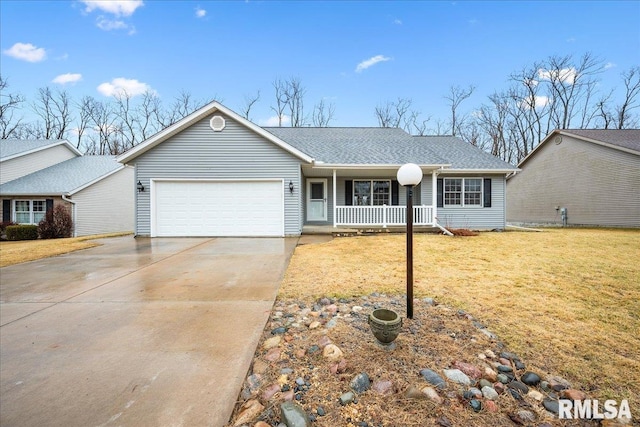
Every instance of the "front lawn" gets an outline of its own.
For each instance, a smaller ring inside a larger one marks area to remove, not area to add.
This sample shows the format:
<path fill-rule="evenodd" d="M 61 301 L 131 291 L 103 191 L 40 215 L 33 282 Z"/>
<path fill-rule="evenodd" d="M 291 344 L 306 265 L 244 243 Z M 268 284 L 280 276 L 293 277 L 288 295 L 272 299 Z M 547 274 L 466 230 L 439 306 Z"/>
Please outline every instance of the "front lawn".
<path fill-rule="evenodd" d="M 11 265 L 59 255 L 100 245 L 95 239 L 125 235 L 129 233 L 113 233 L 111 234 L 96 235 L 73 238 L 52 239 L 42 240 L 12 241 L 0 241 L 0 267 L 5 267 Z"/>
<path fill-rule="evenodd" d="M 482 322 L 508 346 L 526 360 L 530 369 L 562 376 L 595 399 L 627 399 L 636 417 L 640 404 L 640 231 L 593 229 L 550 229 L 540 233 L 510 232 L 481 234 L 475 237 L 451 237 L 429 234 L 416 234 L 414 241 L 415 297 L 432 297 L 439 303 L 465 310 Z M 294 254 L 279 293 L 279 298 L 313 299 L 322 296 L 347 297 L 375 293 L 405 294 L 405 236 L 401 234 L 338 238 L 328 243 L 299 246 Z M 418 318 L 425 313 L 417 312 L 413 315 Z"/>

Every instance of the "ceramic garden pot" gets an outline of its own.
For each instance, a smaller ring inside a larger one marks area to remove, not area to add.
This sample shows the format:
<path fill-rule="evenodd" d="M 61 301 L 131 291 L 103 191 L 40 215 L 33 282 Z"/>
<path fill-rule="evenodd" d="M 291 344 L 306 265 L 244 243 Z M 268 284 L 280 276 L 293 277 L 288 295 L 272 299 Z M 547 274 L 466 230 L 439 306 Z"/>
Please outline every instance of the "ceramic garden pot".
<path fill-rule="evenodd" d="M 395 311 L 381 308 L 373 311 L 369 316 L 368 322 L 372 332 L 379 344 L 387 348 L 396 346 L 393 342 L 397 337 L 402 327 L 402 319 Z"/>

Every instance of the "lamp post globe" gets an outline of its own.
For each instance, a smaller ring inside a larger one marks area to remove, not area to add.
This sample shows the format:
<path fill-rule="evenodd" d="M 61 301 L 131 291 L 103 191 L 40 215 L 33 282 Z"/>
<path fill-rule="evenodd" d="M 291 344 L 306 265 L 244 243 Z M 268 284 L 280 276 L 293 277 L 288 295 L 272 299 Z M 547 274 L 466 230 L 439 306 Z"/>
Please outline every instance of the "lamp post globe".
<path fill-rule="evenodd" d="M 397 173 L 397 179 L 399 183 L 403 186 L 413 186 L 417 185 L 421 182 L 423 175 L 421 168 L 417 165 L 413 163 L 407 163 L 400 167 Z"/>

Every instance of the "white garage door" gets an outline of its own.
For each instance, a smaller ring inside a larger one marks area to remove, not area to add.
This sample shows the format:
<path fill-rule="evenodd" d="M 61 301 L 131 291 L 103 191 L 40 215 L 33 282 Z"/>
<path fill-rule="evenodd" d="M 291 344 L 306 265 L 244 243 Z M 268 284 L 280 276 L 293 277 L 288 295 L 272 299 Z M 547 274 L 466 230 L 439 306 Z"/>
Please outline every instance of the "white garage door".
<path fill-rule="evenodd" d="M 284 236 L 283 181 L 227 181 L 219 182 L 197 181 L 159 181 L 154 183 L 155 201 L 155 209 L 152 213 L 154 220 L 155 236 Z"/>

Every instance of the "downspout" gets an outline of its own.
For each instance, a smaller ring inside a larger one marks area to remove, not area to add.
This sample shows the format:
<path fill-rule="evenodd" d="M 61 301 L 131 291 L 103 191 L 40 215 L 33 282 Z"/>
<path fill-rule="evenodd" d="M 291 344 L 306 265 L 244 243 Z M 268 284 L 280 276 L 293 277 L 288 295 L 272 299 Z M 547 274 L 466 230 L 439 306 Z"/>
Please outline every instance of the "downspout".
<path fill-rule="evenodd" d="M 432 172 L 432 224 L 437 227 L 437 174 L 438 176 L 436 168 Z"/>
<path fill-rule="evenodd" d="M 61 195 L 62 200 L 71 204 L 72 208 L 72 212 L 73 230 L 73 237 L 77 237 L 76 226 L 76 202 L 68 198 L 67 198 L 65 194 Z"/>

